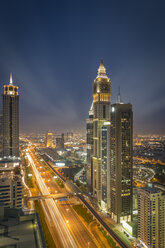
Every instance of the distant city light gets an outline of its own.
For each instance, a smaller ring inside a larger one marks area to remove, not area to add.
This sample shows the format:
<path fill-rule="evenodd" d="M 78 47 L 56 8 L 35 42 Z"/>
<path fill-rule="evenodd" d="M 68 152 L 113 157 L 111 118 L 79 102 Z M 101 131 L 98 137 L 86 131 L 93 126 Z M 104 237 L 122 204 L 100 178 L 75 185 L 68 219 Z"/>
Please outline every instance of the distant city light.
<path fill-rule="evenodd" d="M 61 162 L 57 162 L 54 164 L 58 167 L 64 167 L 65 165 L 65 163 Z"/>

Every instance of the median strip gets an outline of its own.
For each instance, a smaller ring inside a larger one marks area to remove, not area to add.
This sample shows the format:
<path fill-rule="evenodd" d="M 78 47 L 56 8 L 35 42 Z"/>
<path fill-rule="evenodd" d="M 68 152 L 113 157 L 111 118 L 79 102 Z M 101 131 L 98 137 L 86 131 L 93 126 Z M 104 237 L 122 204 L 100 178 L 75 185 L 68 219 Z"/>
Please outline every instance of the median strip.
<path fill-rule="evenodd" d="M 72 206 L 73 208 L 77 213 L 79 215 L 85 220 L 85 223 L 86 221 L 88 225 L 89 224 L 93 221 L 93 217 L 92 214 L 88 213 L 86 208 L 82 206 L 84 205 L 81 204 L 76 205 Z"/>

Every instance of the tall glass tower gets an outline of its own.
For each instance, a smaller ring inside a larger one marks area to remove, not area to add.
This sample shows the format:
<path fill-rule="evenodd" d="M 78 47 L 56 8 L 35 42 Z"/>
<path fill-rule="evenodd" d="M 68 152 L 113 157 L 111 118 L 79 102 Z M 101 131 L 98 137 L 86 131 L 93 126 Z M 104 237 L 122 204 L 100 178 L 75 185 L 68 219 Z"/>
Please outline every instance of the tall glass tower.
<path fill-rule="evenodd" d="M 87 182 L 90 186 L 90 192 L 93 192 L 93 180 L 92 182 L 93 178 L 93 163 L 92 159 L 93 153 L 93 101 L 90 109 L 89 112 L 89 117 L 86 121 L 86 127 L 87 133 L 86 137 L 87 143 L 87 167 L 88 165 L 87 170 Z"/>
<path fill-rule="evenodd" d="M 17 159 L 19 156 L 19 103 L 18 86 L 13 85 L 12 77 L 12 73 L 10 76 L 10 81 L 8 85 L 4 85 L 3 102 L 3 157 L 6 158 Z"/>
<path fill-rule="evenodd" d="M 92 164 L 93 174 L 92 172 L 93 180 L 92 178 L 93 186 L 93 194 L 97 199 L 99 204 L 100 202 L 101 204 L 102 194 L 102 182 L 101 184 L 102 178 L 102 134 L 101 136 L 102 131 L 102 127 L 104 123 L 110 120 L 110 108 L 111 86 L 111 82 L 109 78 L 108 78 L 106 74 L 106 70 L 103 64 L 103 61 L 101 61 L 98 71 L 98 74 L 93 84 L 93 149 Z"/>
<path fill-rule="evenodd" d="M 110 206 L 110 210 L 111 216 L 115 221 L 115 222 L 120 223 L 124 221 L 130 222 L 132 218 L 132 166 L 133 160 L 132 162 L 133 150 L 133 121 L 132 104 L 124 104 L 123 102 L 119 102 L 111 105 L 111 119 L 110 134 L 110 138 L 108 139 L 109 143 L 109 158 L 110 156 L 108 167 L 110 166 L 110 197 L 108 197 L 108 206 Z"/>

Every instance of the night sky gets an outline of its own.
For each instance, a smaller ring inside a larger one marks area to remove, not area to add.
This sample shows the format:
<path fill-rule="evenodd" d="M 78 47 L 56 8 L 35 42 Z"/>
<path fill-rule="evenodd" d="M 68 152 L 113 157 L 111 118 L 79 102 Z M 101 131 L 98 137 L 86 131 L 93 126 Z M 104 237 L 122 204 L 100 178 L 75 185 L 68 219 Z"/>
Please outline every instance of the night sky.
<path fill-rule="evenodd" d="M 165 2 L 160 0 L 113 0 L 101 1 L 93 0 L 44 1 L 16 0 L 0 0 L 0 71 L 1 93 L 3 89 L 3 84 L 9 82 L 9 73 L 13 72 L 13 81 L 19 86 L 20 98 L 20 125 L 21 131 L 45 131 L 49 129 L 56 132 L 71 130 L 85 131 L 85 123 L 92 100 L 92 84 L 97 74 L 97 70 L 102 58 L 112 83 L 112 102 L 116 102 L 117 91 L 120 86 L 123 101 L 132 103 L 134 114 L 134 132 L 147 134 L 152 133 L 165 134 Z"/>

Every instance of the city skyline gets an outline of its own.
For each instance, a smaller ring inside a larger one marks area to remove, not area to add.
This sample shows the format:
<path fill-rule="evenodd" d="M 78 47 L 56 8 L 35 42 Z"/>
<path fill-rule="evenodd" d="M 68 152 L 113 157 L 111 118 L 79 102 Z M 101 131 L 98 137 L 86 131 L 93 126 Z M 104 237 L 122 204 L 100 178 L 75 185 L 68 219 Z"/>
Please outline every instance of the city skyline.
<path fill-rule="evenodd" d="M 164 10 L 165 4 L 160 1 L 130 1 L 92 0 L 36 1 L 7 0 L 1 1 L 0 14 L 0 77 L 1 81 L 0 126 L 0 247 L 79 248 L 132 248 L 165 248 L 165 130 L 164 126 L 165 116 L 164 77 L 165 79 L 164 58 L 165 52 L 164 48 L 165 38 L 164 28 L 165 20 Z"/>
<path fill-rule="evenodd" d="M 94 80 L 96 72 L 102 58 L 109 76 L 113 82 L 112 91 L 112 103 L 116 102 L 118 89 L 120 85 L 122 100 L 126 103 L 132 102 L 134 114 L 134 133 L 149 134 L 149 133 L 164 134 L 164 123 L 165 119 L 164 112 L 164 79 L 165 75 L 163 64 L 165 34 L 162 32 L 165 20 L 163 10 L 164 4 L 151 2 L 125 3 L 119 2 L 121 8 L 118 8 L 117 3 L 112 3 L 105 1 L 100 5 L 98 1 L 87 3 L 79 1 L 73 5 L 68 2 L 64 5 L 60 3 L 53 3 L 46 6 L 43 1 L 38 5 L 29 1 L 23 6 L 20 0 L 18 4 L 5 2 L 1 5 L 1 34 L 3 38 L 0 43 L 1 57 L 0 75 L 1 79 L 1 86 L 9 81 L 9 73 L 13 72 L 13 79 L 19 87 L 21 95 L 20 126 L 21 131 L 45 131 L 49 128 L 58 132 L 70 130 L 85 131 L 85 120 L 91 104 L 90 100 L 91 90 L 90 82 Z M 140 14 L 134 16 L 135 12 Z"/>

